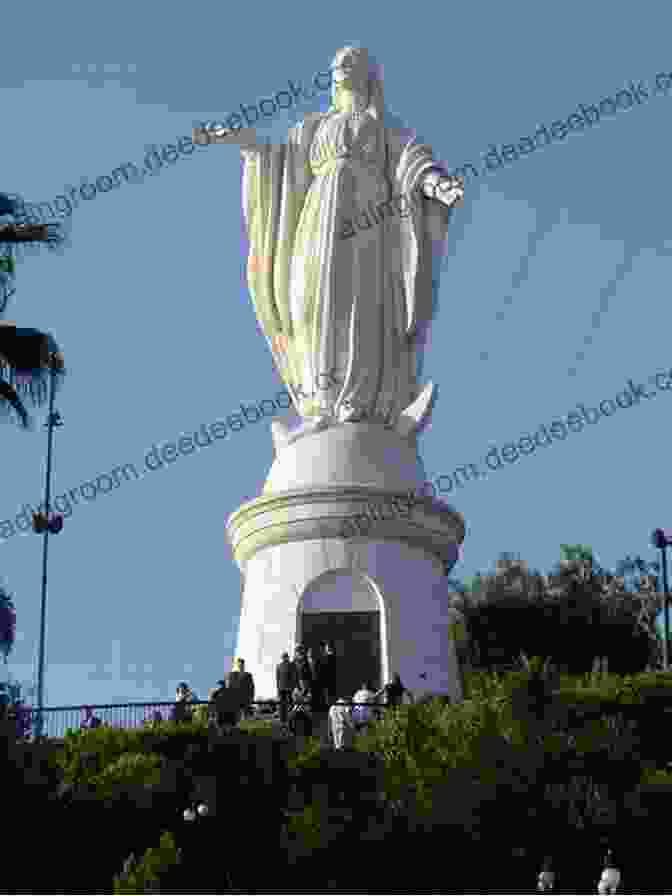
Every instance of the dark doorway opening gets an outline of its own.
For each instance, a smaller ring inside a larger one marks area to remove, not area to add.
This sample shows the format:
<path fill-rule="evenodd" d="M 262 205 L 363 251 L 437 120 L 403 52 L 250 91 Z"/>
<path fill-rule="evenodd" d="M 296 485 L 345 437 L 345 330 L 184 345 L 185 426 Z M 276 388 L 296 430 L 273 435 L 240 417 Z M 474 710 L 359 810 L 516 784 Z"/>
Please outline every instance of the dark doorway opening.
<path fill-rule="evenodd" d="M 298 639 L 315 653 L 320 652 L 324 641 L 333 644 L 337 660 L 336 667 L 336 689 L 338 697 L 352 697 L 365 681 L 370 681 L 375 691 L 382 687 L 382 674 L 380 624 L 380 614 L 376 611 L 362 612 L 333 612 L 303 613 L 300 617 L 300 630 Z"/>

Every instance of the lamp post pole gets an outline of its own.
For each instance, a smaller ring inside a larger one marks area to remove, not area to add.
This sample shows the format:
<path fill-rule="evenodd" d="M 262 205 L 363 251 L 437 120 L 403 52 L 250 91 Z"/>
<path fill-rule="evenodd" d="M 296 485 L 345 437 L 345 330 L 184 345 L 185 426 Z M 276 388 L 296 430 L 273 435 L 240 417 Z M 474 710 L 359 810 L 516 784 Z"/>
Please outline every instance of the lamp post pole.
<path fill-rule="evenodd" d="M 669 611 L 669 594 L 667 574 L 667 555 L 666 546 L 661 549 L 662 557 L 663 589 L 664 593 L 664 613 L 665 635 L 665 670 L 669 671 L 670 646 Z"/>
<path fill-rule="evenodd" d="M 197 818 L 204 819 L 210 814 L 210 809 L 206 803 L 200 803 L 196 809 L 190 808 L 183 811 L 183 819 L 191 825 Z M 223 867 L 223 875 L 228 892 L 234 889 L 231 875 L 226 864 Z M 197 861 L 197 854 L 190 849 L 191 855 L 183 856 L 190 864 Z M 189 832 L 193 835 L 189 839 L 192 845 L 194 841 L 193 832 Z M 188 872 L 195 866 L 192 864 L 191 868 L 183 869 Z M 206 863 L 200 867 L 209 867 Z M 211 817 L 215 817 L 213 812 Z M 209 841 L 208 846 L 210 845 L 211 841 Z"/>
<path fill-rule="evenodd" d="M 43 730 L 43 702 L 45 634 L 47 583 L 48 540 L 51 527 L 47 524 L 44 528 L 42 576 L 40 636 L 38 668 L 38 712 L 36 728 L 36 737 L 41 737 Z M 56 366 L 52 357 L 50 375 L 50 400 L 48 421 L 46 425 L 48 432 L 48 441 L 44 511 L 49 519 L 50 509 L 53 433 L 54 427 L 62 425 L 61 415 L 54 411 L 54 401 Z"/>

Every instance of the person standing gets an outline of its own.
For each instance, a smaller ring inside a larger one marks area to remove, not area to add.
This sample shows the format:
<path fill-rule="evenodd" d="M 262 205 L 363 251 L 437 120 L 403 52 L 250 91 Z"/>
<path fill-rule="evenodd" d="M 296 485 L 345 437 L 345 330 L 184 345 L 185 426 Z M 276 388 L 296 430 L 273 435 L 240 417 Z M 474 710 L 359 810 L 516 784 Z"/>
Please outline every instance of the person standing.
<path fill-rule="evenodd" d="M 315 656 L 313 649 L 309 648 L 307 652 L 307 662 L 310 673 L 311 689 L 311 709 L 313 713 L 326 713 L 329 705 L 325 703 L 324 691 L 320 666 L 320 658 Z"/>
<path fill-rule="evenodd" d="M 358 732 L 364 731 L 374 719 L 374 711 L 371 705 L 375 700 L 376 696 L 372 689 L 371 683 L 367 681 L 363 683 L 361 689 L 354 694 L 353 701 L 354 704 L 352 712 L 353 721 Z"/>
<path fill-rule="evenodd" d="M 298 676 L 296 664 L 289 659 L 289 653 L 282 653 L 281 661 L 276 668 L 276 681 L 280 711 L 280 721 L 284 726 L 287 722 L 288 714 L 294 688 L 298 687 Z"/>
<path fill-rule="evenodd" d="M 244 659 L 238 658 L 234 662 L 234 669 L 229 675 L 227 681 L 227 687 L 237 693 L 239 700 L 239 705 L 241 713 L 243 717 L 249 714 L 254 697 L 254 684 L 252 674 L 245 671 L 245 663 Z"/>
<path fill-rule="evenodd" d="M 83 707 L 84 717 L 80 726 L 81 730 L 87 730 L 94 729 L 102 725 L 102 720 L 94 715 L 91 705 Z"/>
<path fill-rule="evenodd" d="M 182 682 L 178 684 L 176 691 L 176 701 L 171 711 L 170 720 L 176 722 L 190 721 L 191 715 L 187 700 L 188 700 L 189 688 L 187 682 Z"/>
<path fill-rule="evenodd" d="M 336 698 L 336 658 L 333 645 L 328 642 L 323 645 L 323 651 L 322 656 L 318 658 L 318 674 L 321 683 L 321 687 L 326 705 L 330 706 Z"/>
<path fill-rule="evenodd" d="M 219 734 L 230 733 L 233 728 L 237 725 L 240 715 L 240 701 L 238 691 L 227 686 L 226 680 L 218 680 L 219 688 L 213 693 L 214 718 L 216 729 Z"/>
<path fill-rule="evenodd" d="M 387 684 L 377 692 L 375 696 L 376 700 L 383 699 L 386 706 L 391 707 L 399 706 L 404 701 L 404 697 L 407 697 L 406 702 L 412 702 L 412 694 L 403 685 L 399 674 L 397 673 L 391 682 Z"/>
<path fill-rule="evenodd" d="M 300 679 L 298 687 L 294 689 L 293 698 L 294 705 L 289 715 L 289 727 L 292 734 L 296 737 L 308 738 L 312 733 L 312 722 L 310 710 L 311 696 L 310 686 L 308 682 Z"/>
<path fill-rule="evenodd" d="M 310 686 L 313 684 L 311 667 L 309 662 L 303 645 L 298 645 L 296 649 L 295 662 L 297 670 L 297 675 L 300 682 L 302 680 Z"/>
<path fill-rule="evenodd" d="M 336 750 L 341 750 L 351 745 L 351 737 L 354 726 L 350 708 L 344 698 L 339 698 L 335 704 L 330 707 L 329 714 L 329 728 L 331 739 Z"/>

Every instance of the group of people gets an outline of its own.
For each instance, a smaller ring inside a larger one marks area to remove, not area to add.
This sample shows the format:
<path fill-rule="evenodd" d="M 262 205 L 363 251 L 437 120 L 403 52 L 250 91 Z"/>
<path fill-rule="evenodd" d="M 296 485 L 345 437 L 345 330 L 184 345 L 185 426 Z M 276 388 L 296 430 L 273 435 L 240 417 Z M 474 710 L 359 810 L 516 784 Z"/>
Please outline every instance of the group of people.
<path fill-rule="evenodd" d="M 203 707 L 210 721 L 220 730 L 231 730 L 244 717 L 250 714 L 255 692 L 253 676 L 245 670 L 245 661 L 241 658 L 235 658 L 233 670 L 224 678 L 218 681 L 218 686 L 209 691 L 209 706 Z M 170 720 L 176 722 L 191 721 L 194 715 L 192 704 L 199 701 L 198 697 L 186 682 L 180 682 L 176 690 L 176 700 L 170 714 Z"/>
<path fill-rule="evenodd" d="M 365 681 L 352 698 L 353 705 L 345 698 L 336 699 L 336 657 L 332 643 L 323 643 L 321 653 L 316 654 L 311 648 L 306 649 L 301 643 L 296 647 L 294 659 L 290 660 L 289 653 L 283 653 L 276 670 L 276 679 L 281 723 L 287 726 L 292 734 L 307 736 L 312 734 L 314 716 L 328 712 L 330 738 L 337 750 L 349 745 L 348 733 L 363 732 L 377 716 L 379 712 L 375 705 L 382 703 L 388 706 L 399 705 L 405 697 L 408 703 L 413 701 L 412 695 L 403 685 L 399 675 L 378 691 L 374 691 L 371 682 Z"/>
<path fill-rule="evenodd" d="M 280 721 L 292 734 L 308 736 L 312 733 L 316 716 L 324 715 L 328 718 L 330 739 L 338 750 L 350 744 L 349 734 L 363 732 L 380 713 L 381 705 L 394 706 L 406 702 L 413 702 L 413 696 L 403 685 L 399 676 L 376 692 L 370 681 L 365 681 L 351 699 L 343 698 L 337 699 L 337 660 L 333 645 L 326 641 L 318 652 L 301 644 L 295 648 L 293 660 L 286 651 L 275 669 Z M 211 724 L 220 732 L 230 732 L 241 719 L 251 714 L 255 691 L 253 676 L 245 670 L 245 660 L 236 658 L 232 672 L 209 692 L 209 705 L 203 707 Z M 177 722 L 191 720 L 194 713 L 192 704 L 199 699 L 185 681 L 177 686 L 176 699 L 170 715 L 171 720 Z"/>
<path fill-rule="evenodd" d="M 209 695 L 211 710 L 210 718 L 218 731 L 227 731 L 236 726 L 240 719 L 251 714 L 255 693 L 254 678 L 245 668 L 245 661 L 241 658 L 237 658 L 234 662 L 234 668 L 225 678 L 218 681 L 218 687 L 210 691 Z"/>
<path fill-rule="evenodd" d="M 316 655 L 312 648 L 306 649 L 302 643 L 296 647 L 293 660 L 290 660 L 288 653 L 284 652 L 276 669 L 276 683 L 282 724 L 286 724 L 298 715 L 305 716 L 309 706 L 312 713 L 326 712 L 335 695 L 336 681 L 336 657 L 332 644 L 324 643 L 321 654 Z"/>
<path fill-rule="evenodd" d="M 393 680 L 374 693 L 370 682 L 365 682 L 352 698 L 352 707 L 345 698 L 339 698 L 329 710 L 329 728 L 330 738 L 336 750 L 340 750 L 351 745 L 352 734 L 364 732 L 373 721 L 380 716 L 380 706 L 393 707 L 404 703 L 414 703 L 413 694 L 403 686 L 399 674 L 395 674 Z"/>

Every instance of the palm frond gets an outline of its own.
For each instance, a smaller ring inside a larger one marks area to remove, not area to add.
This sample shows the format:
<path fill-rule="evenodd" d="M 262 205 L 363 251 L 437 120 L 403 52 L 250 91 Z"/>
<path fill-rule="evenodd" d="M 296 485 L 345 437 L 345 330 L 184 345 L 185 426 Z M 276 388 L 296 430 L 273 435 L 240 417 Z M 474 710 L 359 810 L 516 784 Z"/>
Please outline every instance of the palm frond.
<path fill-rule="evenodd" d="M 22 427 L 25 429 L 30 429 L 30 418 L 26 408 L 18 396 L 14 388 L 7 382 L 0 380 L 0 417 L 8 418 L 12 410 L 16 414 Z"/>
<path fill-rule="evenodd" d="M 32 406 L 41 407 L 48 399 L 48 387 L 52 363 L 55 365 L 54 386 L 56 390 L 61 386 L 65 373 L 64 359 L 61 350 L 51 335 L 33 328 L 21 328 L 8 324 L 1 324 L 0 329 L 0 380 L 10 384 L 22 399 L 29 399 Z"/>
<path fill-rule="evenodd" d="M 43 221 L 27 210 L 25 199 L 18 195 L 0 192 L 0 314 L 4 312 L 10 298 L 16 293 L 15 282 L 16 259 L 22 259 L 29 252 L 37 251 L 40 245 L 45 245 L 49 251 L 59 251 L 61 246 L 69 242 L 70 221 L 64 219 Z"/>

